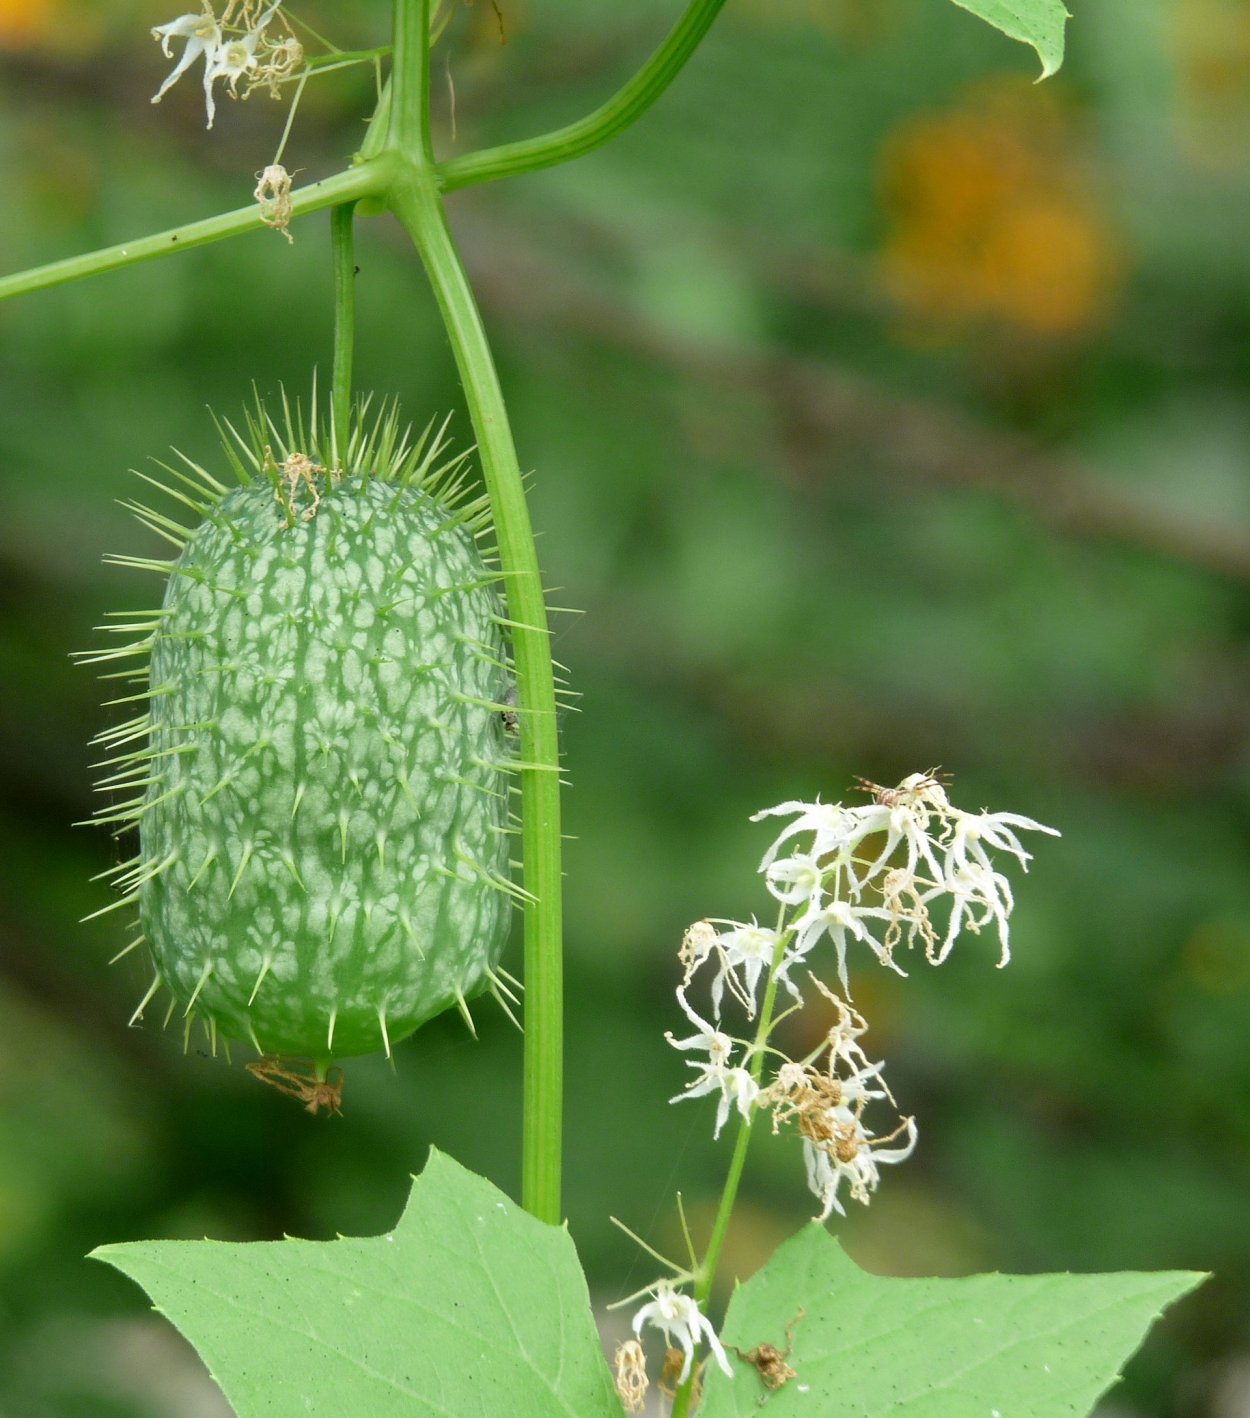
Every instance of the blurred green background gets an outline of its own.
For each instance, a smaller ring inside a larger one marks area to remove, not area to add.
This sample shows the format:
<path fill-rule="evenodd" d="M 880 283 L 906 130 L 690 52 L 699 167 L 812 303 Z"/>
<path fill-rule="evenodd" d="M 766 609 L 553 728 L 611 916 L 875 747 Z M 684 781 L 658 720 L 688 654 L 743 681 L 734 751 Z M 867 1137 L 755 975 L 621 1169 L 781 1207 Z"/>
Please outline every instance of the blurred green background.
<path fill-rule="evenodd" d="M 786 798 L 839 797 L 858 773 L 885 783 L 941 763 L 962 806 L 1022 812 L 1063 829 L 1019 885 L 1012 968 L 997 973 L 993 943 L 963 940 L 945 969 L 859 975 L 856 996 L 921 1146 L 838 1231 L 861 1264 L 888 1274 L 1191 1267 L 1217 1276 L 1160 1325 L 1100 1413 L 1106 1418 L 1243 1418 L 1250 1413 L 1250 798 L 1250 240 L 1250 8 L 1241 0 L 1077 4 L 1061 76 L 1035 87 L 1035 58 L 944 0 L 731 0 L 711 37 L 664 100 L 621 140 L 572 166 L 456 196 L 452 212 L 494 338 L 557 604 L 557 652 L 582 700 L 567 722 L 569 1040 L 567 1212 L 597 1295 L 606 1302 L 652 1278 L 608 1213 L 674 1252 L 673 1190 L 705 1221 L 729 1150 L 711 1140 L 711 1107 L 667 1105 L 686 1075 L 661 1034 L 677 1027 L 675 948 L 690 921 L 763 909 L 756 863 L 771 834 L 747 815 Z M 7 1418 L 215 1418 L 223 1409 L 195 1360 L 128 1282 L 82 1256 L 95 1244 L 147 1236 L 249 1238 L 367 1233 L 391 1225 L 430 1142 L 514 1189 L 519 1131 L 519 1037 L 487 1009 L 475 1045 L 455 1018 L 428 1026 L 387 1066 L 367 1059 L 348 1069 L 345 1118 L 320 1120 L 171 1033 L 124 1024 L 148 977 L 114 916 L 86 925 L 117 847 L 101 832 L 70 827 L 92 810 L 89 738 L 110 722 L 93 672 L 70 665 L 106 611 L 152 604 L 154 583 L 100 564 L 103 553 L 154 550 L 117 502 L 139 490 L 129 470 L 175 446 L 212 466 L 211 418 L 329 366 L 328 219 L 299 222 L 293 247 L 269 231 L 0 307 L 0 697 L 0 1414 Z M 145 31 L 178 8 L 136 0 L 0 0 L 0 268 L 13 270 L 245 204 L 283 126 L 283 106 L 224 101 L 208 134 L 195 75 L 150 107 L 167 65 Z M 444 154 L 575 119 L 613 90 L 677 16 L 678 0 L 501 0 L 503 24 L 484 0 L 457 15 L 439 85 Z M 397 395 L 415 421 L 457 406 L 457 386 L 420 270 L 389 218 L 359 226 L 359 386 Z M 745 1275 L 812 1211 L 795 1140 L 757 1146 L 725 1270 Z M 285 160 L 303 181 L 333 170 L 360 140 L 373 80 L 353 71 L 309 86 Z M 387 6 L 307 1 L 298 12 L 344 45 L 382 42 Z"/>

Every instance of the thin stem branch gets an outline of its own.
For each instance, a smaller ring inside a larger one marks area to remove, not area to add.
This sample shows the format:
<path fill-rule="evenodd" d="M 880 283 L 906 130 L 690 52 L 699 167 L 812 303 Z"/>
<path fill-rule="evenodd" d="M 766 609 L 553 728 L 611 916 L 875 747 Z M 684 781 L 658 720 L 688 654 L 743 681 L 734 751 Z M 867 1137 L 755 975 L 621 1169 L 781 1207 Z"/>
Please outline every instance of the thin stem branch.
<path fill-rule="evenodd" d="M 334 207 L 331 212 L 331 235 L 334 276 L 334 326 L 332 380 L 332 431 L 336 460 L 341 464 L 348 450 L 351 403 L 355 308 L 354 296 L 355 270 L 353 228 L 355 202 L 350 202 Z"/>
<path fill-rule="evenodd" d="M 712 1290 L 721 1252 L 726 1238 L 743 1173 L 752 1130 L 759 1114 L 753 1113 L 751 1117 L 740 1120 L 734 1147 L 708 1244 L 695 1281 L 693 1297 L 704 1314 Z M 762 1073 L 767 1041 L 776 1022 L 774 1014 L 785 935 L 786 908 L 783 904 L 779 912 L 776 928 L 777 948 L 760 1011 L 753 1047 L 751 1075 L 757 1086 Z M 671 1418 L 687 1418 L 693 1397 L 694 1383 L 693 1376 L 676 1393 Z"/>
<path fill-rule="evenodd" d="M 494 521 L 518 689 L 521 783 L 525 956 L 525 1004 L 522 1172 L 522 1204 L 537 1218 L 556 1225 L 561 1218 L 560 1177 L 562 1134 L 563 1019 L 561 857 L 558 743 L 553 669 L 540 571 L 516 450 L 498 376 L 478 308 L 445 217 L 429 147 L 428 104 L 429 0 L 395 0 L 395 48 L 388 143 L 397 161 L 387 201 L 412 238 L 425 265 L 462 380 Z"/>
<path fill-rule="evenodd" d="M 603 144 L 632 123 L 660 97 L 687 62 L 721 10 L 726 0 L 691 0 L 686 11 L 654 54 L 612 98 L 581 120 L 547 134 L 450 159 L 439 167 L 440 184 L 445 191 L 566 162 Z"/>
<path fill-rule="evenodd" d="M 158 257 L 191 249 L 254 230 L 266 230 L 256 204 L 136 240 L 0 278 L 0 300 L 65 284 L 76 280 L 131 266 Z M 306 186 L 292 193 L 293 215 L 297 217 L 385 189 L 385 170 L 377 164 L 364 163 L 323 180 Z"/>
<path fill-rule="evenodd" d="M 288 110 L 286 121 L 273 160 L 273 164 L 280 164 L 293 127 L 295 117 L 310 73 L 309 69 L 305 68 L 298 78 Z"/>

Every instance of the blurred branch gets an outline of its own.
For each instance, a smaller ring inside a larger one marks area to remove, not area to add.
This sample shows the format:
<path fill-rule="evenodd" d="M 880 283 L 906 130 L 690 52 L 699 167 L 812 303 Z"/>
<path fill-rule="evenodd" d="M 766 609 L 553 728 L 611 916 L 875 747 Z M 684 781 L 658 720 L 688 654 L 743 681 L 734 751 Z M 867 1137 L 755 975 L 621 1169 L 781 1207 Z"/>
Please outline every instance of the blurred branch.
<path fill-rule="evenodd" d="M 920 481 L 969 487 L 1024 506 L 1037 522 L 1065 534 L 1124 543 L 1157 556 L 1237 582 L 1250 582 L 1250 535 L 1237 528 L 1188 518 L 1149 504 L 1068 455 L 1046 449 L 1025 436 L 990 427 L 933 402 L 895 396 L 843 370 L 799 360 L 761 360 L 752 376 L 769 384 L 775 406 L 789 413 L 793 422 L 826 439 L 856 438 Z"/>
<path fill-rule="evenodd" d="M 897 394 L 843 368 L 771 350 L 715 347 L 680 334 L 640 315 L 636 308 L 571 273 L 572 264 L 546 241 L 527 242 L 512 213 L 506 245 L 495 237 L 500 225 L 486 217 L 465 221 L 460 217 L 484 304 L 509 319 L 543 327 L 562 326 L 680 371 L 683 375 L 744 398 L 767 402 L 792 436 L 783 454 L 787 468 L 808 486 L 827 473 L 830 445 L 858 444 L 911 479 L 932 485 L 972 488 L 1025 508 L 1036 521 L 1065 535 L 1120 543 L 1237 583 L 1250 583 L 1250 531 L 1184 516 L 1145 501 L 1072 456 L 1050 450 L 1024 435 L 987 425 L 937 402 Z"/>

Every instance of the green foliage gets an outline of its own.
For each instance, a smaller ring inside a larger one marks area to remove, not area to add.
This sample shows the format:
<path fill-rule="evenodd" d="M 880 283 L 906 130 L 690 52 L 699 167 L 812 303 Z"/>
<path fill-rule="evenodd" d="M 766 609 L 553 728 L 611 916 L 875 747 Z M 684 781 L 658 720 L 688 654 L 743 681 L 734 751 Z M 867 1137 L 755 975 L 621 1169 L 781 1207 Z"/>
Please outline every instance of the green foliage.
<path fill-rule="evenodd" d="M 876 1418 L 897 1414 L 913 1418 L 966 1418 L 975 1413 L 1005 1418 L 1066 1418 L 1085 1414 L 1111 1384 L 1161 1308 L 1193 1288 L 1203 1277 L 1186 1273 L 1016 1276 L 982 1275 L 959 1279 L 882 1279 L 860 1270 L 821 1226 L 811 1225 L 780 1247 L 762 1271 L 735 1292 L 721 1337 L 745 1354 L 766 1343 L 781 1351 L 794 1372 L 768 1399 L 769 1414 L 854 1413 Z M 756 1415 L 763 1384 L 729 1383 L 709 1364 L 708 1393 L 700 1418 Z"/>
<path fill-rule="evenodd" d="M 434 1151 L 396 1227 L 382 1236 L 317 1243 L 293 1239 L 247 1245 L 206 1242 L 146 1242 L 101 1247 L 93 1253 L 140 1283 L 159 1307 L 198 1349 L 240 1418 L 307 1412 L 346 1418 L 415 1418 L 419 1415 L 477 1418 L 485 1411 L 523 1418 L 594 1418 L 620 1414 L 612 1382 L 599 1347 L 584 1281 L 568 1231 L 536 1222 L 501 1191 Z"/>
<path fill-rule="evenodd" d="M 137 1281 L 197 1349 L 241 1418 L 301 1411 L 356 1418 L 378 1413 L 473 1418 L 484 1409 L 524 1418 L 563 1414 L 586 1418 L 619 1413 L 568 1232 L 533 1221 L 495 1187 L 434 1151 L 395 1229 L 374 1238 L 239 1244 L 161 1241 L 105 1246 L 92 1253 Z M 972 1412 L 1000 1413 L 1010 1418 L 1063 1418 L 1086 1412 L 1111 1383 L 1160 1310 L 1202 1279 L 1183 1273 L 902 1280 L 877 1278 L 856 1267 L 823 1228 L 809 1224 L 734 1294 L 722 1335 L 740 1353 L 732 1382 L 708 1365 L 705 1418 L 754 1415 L 765 1389 L 747 1354 L 771 1343 L 795 1372 L 772 1391 L 768 1406 L 778 1414 L 841 1411 L 912 1418 L 965 1418 Z"/>
<path fill-rule="evenodd" d="M 1042 77 L 1053 75 L 1062 64 L 1064 48 L 1064 27 L 1069 15 L 1062 0 L 954 0 L 957 4 L 983 19 L 1010 37 L 1027 43 L 1035 49 L 1042 64 Z"/>

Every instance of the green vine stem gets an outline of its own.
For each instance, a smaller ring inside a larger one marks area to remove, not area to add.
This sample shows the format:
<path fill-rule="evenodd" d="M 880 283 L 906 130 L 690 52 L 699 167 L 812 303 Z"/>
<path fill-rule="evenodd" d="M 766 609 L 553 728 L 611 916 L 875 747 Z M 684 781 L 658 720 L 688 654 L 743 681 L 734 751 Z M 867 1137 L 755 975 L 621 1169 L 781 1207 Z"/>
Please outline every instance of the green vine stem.
<path fill-rule="evenodd" d="M 331 238 L 334 275 L 334 325 L 332 379 L 332 431 L 336 457 L 339 461 L 345 456 L 349 439 L 354 341 L 354 297 L 355 267 L 353 229 L 355 202 L 339 204 L 331 210 Z"/>
<path fill-rule="evenodd" d="M 538 1219 L 559 1224 L 562 1129 L 563 1017 L 561 855 L 558 749 L 553 669 L 539 565 L 517 455 L 496 369 L 477 306 L 443 211 L 431 146 L 429 119 L 429 0 L 395 0 L 394 60 L 387 145 L 395 162 L 387 202 L 410 235 L 425 265 L 461 377 L 494 520 L 508 611 L 519 702 L 525 947 L 524 1109 L 521 1202 Z"/>
<path fill-rule="evenodd" d="M 0 278 L 0 300 L 49 288 L 254 231 L 266 230 L 256 203 L 240 209 L 152 235 Z M 297 217 L 382 191 L 386 182 L 385 165 L 374 159 L 292 192 L 292 216 Z"/>
<path fill-rule="evenodd" d="M 687 62 L 723 7 L 725 0 L 691 0 L 688 8 L 652 56 L 614 96 L 583 119 L 544 135 L 468 154 L 438 165 L 441 188 L 448 193 L 458 188 L 565 162 L 593 150 L 630 125 L 660 97 Z"/>

